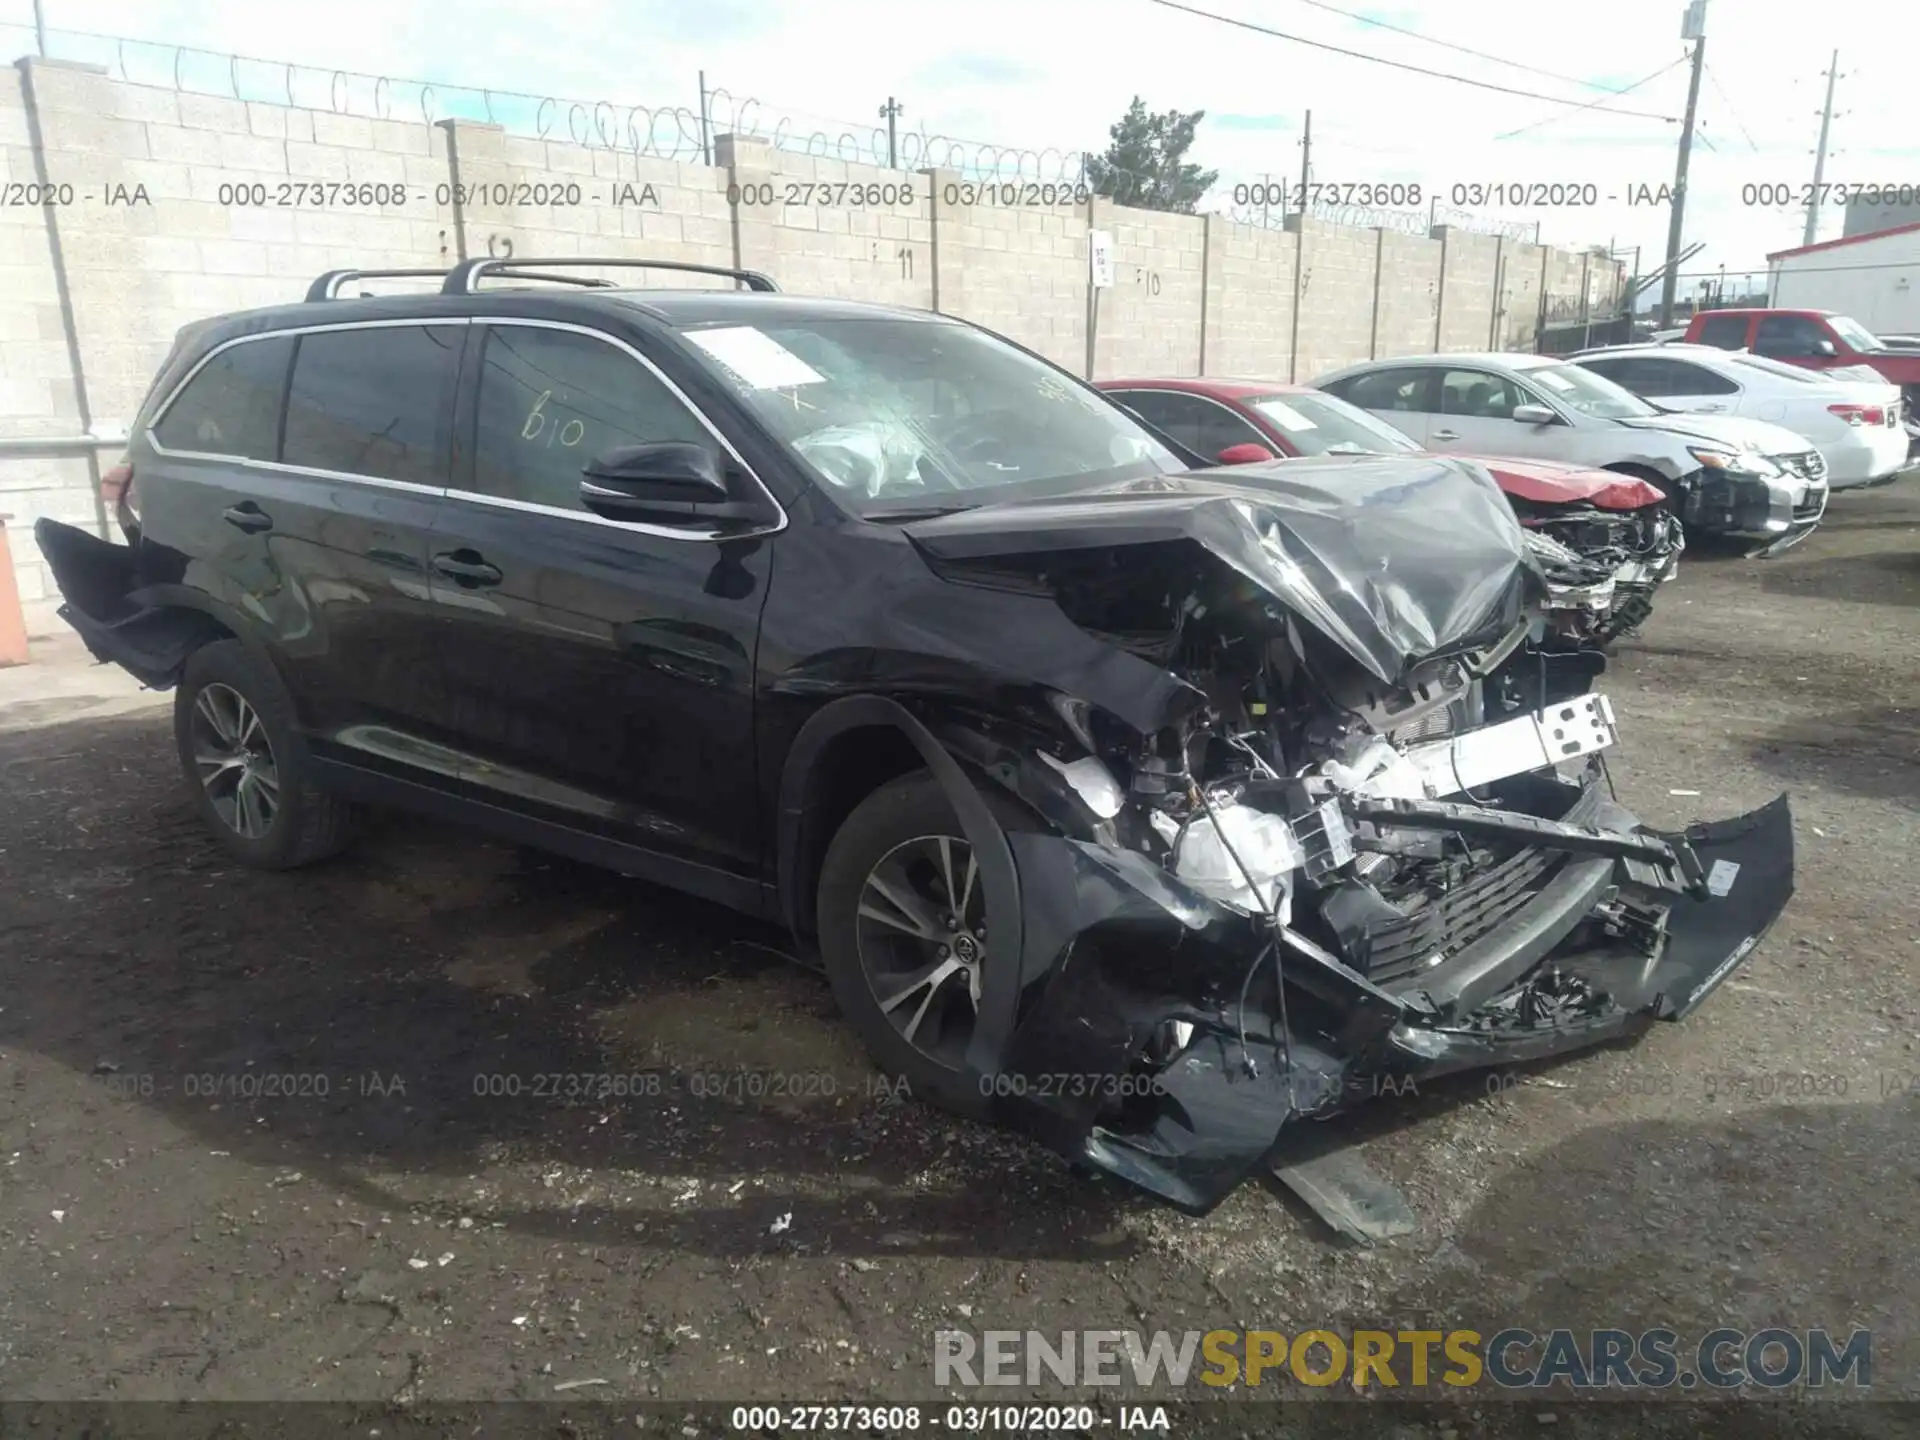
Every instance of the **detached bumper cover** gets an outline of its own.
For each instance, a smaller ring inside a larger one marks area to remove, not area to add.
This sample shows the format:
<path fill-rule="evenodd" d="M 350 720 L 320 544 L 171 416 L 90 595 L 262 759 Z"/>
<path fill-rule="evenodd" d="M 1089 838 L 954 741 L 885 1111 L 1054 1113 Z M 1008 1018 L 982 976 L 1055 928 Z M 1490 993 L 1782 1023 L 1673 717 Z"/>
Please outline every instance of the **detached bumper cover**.
<path fill-rule="evenodd" d="M 1193 1214 L 1209 1210 L 1264 1161 L 1290 1122 L 1325 1116 L 1427 1077 L 1575 1052 L 1689 1014 L 1749 956 L 1792 895 L 1792 824 L 1786 796 L 1750 814 L 1668 835 L 1651 833 L 1597 794 L 1578 829 L 1592 838 L 1556 855 L 1557 875 L 1486 938 L 1417 976 L 1379 985 L 1306 936 L 1223 908 L 1139 855 L 1047 834 L 1009 834 L 1022 917 L 1016 1019 L 999 1057 L 982 1068 L 998 1117 L 1071 1158 L 1108 1171 Z M 1171 1059 L 1141 1060 L 1171 1033 L 1180 1041 Z"/>

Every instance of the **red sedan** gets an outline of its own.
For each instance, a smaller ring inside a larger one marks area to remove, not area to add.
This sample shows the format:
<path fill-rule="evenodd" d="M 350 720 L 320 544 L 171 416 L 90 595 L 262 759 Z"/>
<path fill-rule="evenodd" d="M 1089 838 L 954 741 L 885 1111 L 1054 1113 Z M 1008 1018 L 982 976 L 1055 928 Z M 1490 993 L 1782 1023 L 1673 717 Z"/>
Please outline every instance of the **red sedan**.
<path fill-rule="evenodd" d="M 1421 448 L 1401 432 L 1347 402 L 1311 387 L 1254 380 L 1202 378 L 1105 380 L 1095 383 L 1147 422 L 1191 450 L 1225 463 L 1249 463 L 1273 458 L 1323 454 L 1415 452 Z M 1606 510 L 1633 510 L 1662 501 L 1662 493 L 1642 479 L 1606 471 L 1555 462 L 1509 457 L 1466 456 L 1486 466 L 1509 497 L 1541 504 L 1587 503 Z"/>
<path fill-rule="evenodd" d="M 1537 549 L 1566 612 L 1578 608 L 1587 617 L 1572 627 L 1604 643 L 1636 628 L 1650 611 L 1652 591 L 1675 572 L 1683 540 L 1659 490 L 1643 480 L 1609 471 L 1547 461 L 1493 456 L 1465 456 L 1485 466 L 1507 496 L 1522 524 L 1548 542 Z M 1148 423 L 1189 450 L 1228 465 L 1307 455 L 1418 452 L 1419 445 L 1384 422 L 1333 395 L 1309 387 L 1255 380 L 1158 378 L 1104 380 L 1095 384 Z"/>

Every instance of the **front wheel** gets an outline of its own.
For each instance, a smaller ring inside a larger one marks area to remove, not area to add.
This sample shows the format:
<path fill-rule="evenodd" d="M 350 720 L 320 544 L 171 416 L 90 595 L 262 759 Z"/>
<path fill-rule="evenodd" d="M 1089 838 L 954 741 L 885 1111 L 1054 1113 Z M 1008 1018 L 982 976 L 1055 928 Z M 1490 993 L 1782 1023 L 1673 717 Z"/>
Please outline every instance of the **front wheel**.
<path fill-rule="evenodd" d="M 881 1069 L 906 1081 L 910 1092 L 963 1115 L 980 1116 L 988 1109 L 979 1076 L 968 1078 L 964 1066 L 988 969 L 1013 958 L 995 950 L 987 924 L 985 890 L 977 860 L 946 794 L 933 774 L 921 770 L 883 785 L 858 805 L 834 835 L 823 864 L 817 895 L 821 954 L 838 1004 Z M 1004 827 L 1015 828 L 1033 823 L 1009 799 L 989 793 L 988 799 Z"/>
<path fill-rule="evenodd" d="M 275 671 L 235 639 L 205 645 L 189 658 L 175 695 L 175 737 L 180 762 L 203 817 L 222 846 L 245 865 L 265 869 L 292 869 L 331 855 L 347 842 L 352 807 L 314 784 L 311 763 L 293 722 L 291 704 Z"/>

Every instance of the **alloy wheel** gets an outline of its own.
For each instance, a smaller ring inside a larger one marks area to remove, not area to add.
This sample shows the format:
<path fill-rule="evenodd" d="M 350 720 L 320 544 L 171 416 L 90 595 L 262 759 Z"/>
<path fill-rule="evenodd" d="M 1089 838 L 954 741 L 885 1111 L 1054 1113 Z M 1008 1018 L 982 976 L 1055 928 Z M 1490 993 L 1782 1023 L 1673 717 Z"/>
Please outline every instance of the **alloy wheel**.
<path fill-rule="evenodd" d="M 234 689 L 218 682 L 205 685 L 194 699 L 191 723 L 192 752 L 196 775 L 220 820 L 243 839 L 262 839 L 270 831 L 281 805 L 277 767 L 266 729 L 256 709 Z"/>
<path fill-rule="evenodd" d="M 947 1069 L 959 1070 L 973 1030 L 981 994 L 982 969 L 987 960 L 984 888 L 979 882 L 977 861 L 968 842 L 953 836 L 921 836 L 896 845 L 876 862 L 863 885 L 857 910 L 856 939 L 862 973 L 883 1014 L 913 1048 Z"/>

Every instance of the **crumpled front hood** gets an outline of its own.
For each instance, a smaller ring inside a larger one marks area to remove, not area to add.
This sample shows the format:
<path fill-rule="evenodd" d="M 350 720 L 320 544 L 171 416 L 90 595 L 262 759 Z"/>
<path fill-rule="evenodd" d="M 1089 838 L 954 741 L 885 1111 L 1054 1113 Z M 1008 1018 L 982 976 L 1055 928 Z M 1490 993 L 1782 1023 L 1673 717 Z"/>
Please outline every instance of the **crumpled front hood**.
<path fill-rule="evenodd" d="M 1542 585 L 1512 510 L 1486 469 L 1434 455 L 1299 458 L 1128 481 L 1050 498 L 1012 500 L 908 524 L 905 532 L 925 553 L 941 561 L 963 561 L 1181 541 L 1195 543 L 1266 590 L 1298 617 L 1337 643 L 1378 678 L 1394 684 L 1416 663 L 1436 654 L 1490 643 L 1510 632 Z"/>
<path fill-rule="evenodd" d="M 1505 493 L 1520 499 L 1545 504 L 1565 504 L 1588 503 L 1604 509 L 1629 510 L 1663 502 L 1663 494 L 1648 483 L 1616 472 L 1560 462 L 1502 456 L 1460 455 L 1486 466 Z"/>
<path fill-rule="evenodd" d="M 1662 431 L 1715 443 L 1738 450 L 1752 450 L 1764 455 L 1799 454 L 1813 448 L 1810 442 L 1800 435 L 1781 426 L 1738 417 L 1712 417 L 1693 414 L 1664 414 L 1648 417 L 1623 418 L 1616 422 L 1631 428 Z"/>

